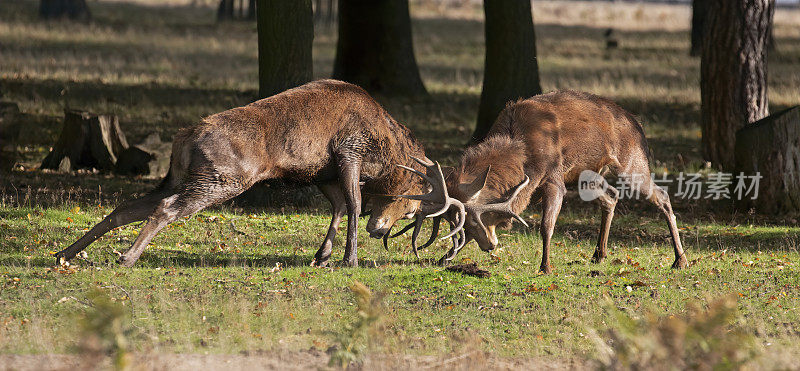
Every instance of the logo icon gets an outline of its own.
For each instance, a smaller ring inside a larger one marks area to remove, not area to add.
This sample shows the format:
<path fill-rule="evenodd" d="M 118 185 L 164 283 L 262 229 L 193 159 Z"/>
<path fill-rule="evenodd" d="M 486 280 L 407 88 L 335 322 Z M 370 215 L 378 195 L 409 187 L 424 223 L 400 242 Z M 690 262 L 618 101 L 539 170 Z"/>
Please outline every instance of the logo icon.
<path fill-rule="evenodd" d="M 585 170 L 580 173 L 578 183 L 578 191 L 580 198 L 584 201 L 593 201 L 605 193 L 609 186 L 605 179 L 598 173 L 590 170 Z"/>

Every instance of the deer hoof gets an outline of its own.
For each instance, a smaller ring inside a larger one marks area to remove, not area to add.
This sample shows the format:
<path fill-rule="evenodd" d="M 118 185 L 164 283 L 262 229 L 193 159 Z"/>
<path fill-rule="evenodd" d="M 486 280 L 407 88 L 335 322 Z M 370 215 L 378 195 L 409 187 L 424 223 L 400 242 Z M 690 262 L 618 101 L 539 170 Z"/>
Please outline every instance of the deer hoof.
<path fill-rule="evenodd" d="M 329 266 L 328 265 L 328 259 L 319 259 L 315 257 L 312 261 L 310 265 L 310 266 L 314 267 L 318 267 L 320 268 Z"/>
<path fill-rule="evenodd" d="M 132 267 L 135 263 L 136 259 L 131 258 L 126 256 L 127 255 L 122 255 L 117 259 L 117 263 L 124 267 L 128 267 L 128 268 Z"/>
<path fill-rule="evenodd" d="M 67 262 L 68 261 L 64 258 L 62 253 L 60 252 L 59 252 L 54 255 L 55 259 L 55 265 L 58 266 L 59 266 Z"/>
<path fill-rule="evenodd" d="M 600 263 L 604 260 L 606 256 L 599 251 L 601 250 L 595 250 L 595 251 L 591 259 L 591 262 L 594 263 Z"/>
<path fill-rule="evenodd" d="M 352 267 L 358 267 L 358 262 L 357 258 L 353 257 L 355 258 L 346 259 L 346 258 L 342 261 L 345 266 Z"/>
<path fill-rule="evenodd" d="M 682 269 L 688 267 L 688 262 L 685 256 L 681 256 L 680 258 L 676 259 L 671 268 L 674 269 Z"/>

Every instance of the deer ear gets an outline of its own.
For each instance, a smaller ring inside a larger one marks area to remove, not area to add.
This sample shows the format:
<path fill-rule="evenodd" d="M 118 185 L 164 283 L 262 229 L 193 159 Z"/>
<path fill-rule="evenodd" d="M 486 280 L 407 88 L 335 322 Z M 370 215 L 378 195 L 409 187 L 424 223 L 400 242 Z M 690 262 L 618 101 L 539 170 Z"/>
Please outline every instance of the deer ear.
<path fill-rule="evenodd" d="M 486 169 L 486 170 L 477 176 L 471 183 L 460 186 L 460 187 L 464 193 L 469 199 L 473 199 L 479 196 L 481 190 L 485 187 L 489 172 L 491 171 L 491 164 Z"/>

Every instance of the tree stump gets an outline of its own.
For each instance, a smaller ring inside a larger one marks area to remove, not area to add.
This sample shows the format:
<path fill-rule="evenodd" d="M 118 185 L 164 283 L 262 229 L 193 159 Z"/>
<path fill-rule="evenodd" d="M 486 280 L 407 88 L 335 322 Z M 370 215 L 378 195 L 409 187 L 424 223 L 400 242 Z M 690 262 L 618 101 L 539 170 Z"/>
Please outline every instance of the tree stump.
<path fill-rule="evenodd" d="M 17 104 L 13 102 L 0 101 L 0 172 L 6 172 L 11 171 L 16 162 L 16 150 L 15 145 L 19 136 L 20 128 L 18 120 L 20 111 Z"/>
<path fill-rule="evenodd" d="M 739 130 L 736 134 L 735 152 L 736 176 L 743 172 L 745 176 L 760 175 L 757 199 L 753 200 L 748 196 L 736 201 L 737 207 L 744 210 L 754 209 L 761 213 L 782 213 L 800 210 L 800 106 L 796 106 L 764 118 Z M 733 186 L 737 185 L 737 180 L 733 179 Z"/>
<path fill-rule="evenodd" d="M 117 117 L 113 115 L 97 115 L 83 111 L 75 110 L 65 110 L 64 124 L 59 139 L 51 151 L 42 163 L 41 169 L 59 169 L 63 159 L 68 157 L 71 170 L 82 168 L 95 168 L 100 170 L 109 171 L 115 169 L 118 155 L 129 147 L 124 134 L 120 129 Z M 66 170 L 62 166 L 60 170 Z"/>
<path fill-rule="evenodd" d="M 142 143 L 132 146 L 121 152 L 117 161 L 115 172 L 121 175 L 146 175 L 160 178 L 166 175 L 169 168 L 170 158 L 172 145 L 161 141 L 158 133 L 153 133 L 146 138 Z"/>

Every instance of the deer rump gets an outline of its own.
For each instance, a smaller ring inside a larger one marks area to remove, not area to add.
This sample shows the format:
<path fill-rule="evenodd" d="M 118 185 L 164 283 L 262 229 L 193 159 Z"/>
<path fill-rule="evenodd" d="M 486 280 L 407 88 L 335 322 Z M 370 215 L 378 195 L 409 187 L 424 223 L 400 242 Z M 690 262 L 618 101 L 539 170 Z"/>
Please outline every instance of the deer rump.
<path fill-rule="evenodd" d="M 175 138 L 169 172 L 160 185 L 143 197 L 123 203 L 76 242 L 56 254 L 58 264 L 71 259 L 95 240 L 112 229 L 135 221 L 148 220 L 131 247 L 119 258 L 121 264 L 131 266 L 137 261 L 147 245 L 158 232 L 171 222 L 238 195 L 260 180 L 279 179 L 316 184 L 331 203 L 333 216 L 325 239 L 312 263 L 325 266 L 330 256 L 334 237 L 343 216 L 348 214 L 348 224 L 344 263 L 353 266 L 357 265 L 357 229 L 361 208 L 361 183 L 366 192 L 378 194 L 402 194 L 422 191 L 422 183 L 394 165 L 399 163 L 421 170 L 420 165 L 411 160 L 411 156 L 424 157 L 424 151 L 407 128 L 397 122 L 360 87 L 340 81 L 321 79 L 238 108 L 231 109 L 205 118 L 197 125 L 179 130 Z M 419 202 L 401 198 L 377 198 L 372 208 L 382 210 L 381 221 L 392 223 L 416 212 Z"/>

